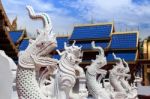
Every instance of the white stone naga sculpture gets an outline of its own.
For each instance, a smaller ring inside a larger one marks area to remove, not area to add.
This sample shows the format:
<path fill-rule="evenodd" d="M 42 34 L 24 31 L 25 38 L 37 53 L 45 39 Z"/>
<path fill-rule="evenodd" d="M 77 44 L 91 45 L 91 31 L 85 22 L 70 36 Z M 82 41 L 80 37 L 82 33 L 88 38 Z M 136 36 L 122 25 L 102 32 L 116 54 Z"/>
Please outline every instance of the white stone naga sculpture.
<path fill-rule="evenodd" d="M 21 52 L 21 53 L 19 56 L 19 65 L 17 69 L 16 79 L 16 83 L 17 91 L 19 99 L 48 99 L 42 92 L 40 88 L 36 79 L 36 70 L 37 70 L 41 67 L 51 68 L 51 71 L 56 69 L 57 67 L 57 61 L 49 57 L 49 54 L 57 45 L 55 34 L 52 31 L 52 26 L 51 21 L 48 15 L 44 13 L 35 13 L 31 6 L 27 6 L 27 8 L 29 12 L 30 18 L 35 19 L 42 19 L 44 24 L 44 26 L 43 30 L 38 30 L 38 34 L 39 34 L 35 40 L 31 42 L 25 51 Z"/>
<path fill-rule="evenodd" d="M 116 56 L 117 55 L 113 54 L 115 60 L 117 61 L 116 65 L 113 65 L 113 69 L 108 72 L 110 72 L 109 77 L 110 83 L 113 87 L 116 93 L 117 92 L 124 92 L 125 90 L 122 86 L 120 82 L 120 76 L 124 76 L 123 75 L 121 72 L 124 68 L 124 66 L 123 66 L 121 58 L 116 57 Z"/>
<path fill-rule="evenodd" d="M 111 96 L 109 92 L 107 92 L 105 88 L 102 88 L 97 80 L 97 75 L 100 74 L 101 78 L 105 76 L 107 73 L 107 71 L 103 69 L 100 69 L 107 64 L 106 57 L 104 56 L 104 52 L 102 48 L 101 47 L 97 47 L 95 46 L 95 42 L 92 42 L 92 46 L 94 50 L 95 49 L 99 50 L 99 55 L 96 56 L 96 60 L 92 60 L 92 62 L 90 66 L 87 66 L 86 76 L 87 82 L 87 86 L 89 91 L 92 95 L 94 99 L 111 99 Z"/>
<path fill-rule="evenodd" d="M 114 59 L 117 60 L 116 66 L 115 64 L 112 70 L 110 70 L 109 79 L 111 85 L 114 89 L 113 96 L 114 99 L 120 99 L 121 96 L 121 99 L 137 99 L 137 89 L 135 87 L 131 87 L 128 82 L 128 78 L 129 79 L 131 75 L 127 74 L 128 73 L 130 72 L 128 64 L 123 60 L 120 58 L 116 57 L 116 56 L 113 52 Z"/>
<path fill-rule="evenodd" d="M 124 69 L 122 71 L 124 72 L 121 72 L 125 75 L 124 76 L 120 76 L 120 79 L 122 87 L 125 89 L 127 95 L 127 99 L 137 99 L 137 93 L 138 95 L 137 91 L 137 87 L 135 85 L 131 86 L 130 85 L 128 81 L 129 78 L 130 80 L 131 75 L 130 74 L 126 74 L 130 72 L 130 70 L 127 62 L 123 59 L 122 61 L 124 65 Z M 138 84 L 138 81 L 134 81 L 137 82 Z"/>
<path fill-rule="evenodd" d="M 71 46 L 67 46 L 66 42 L 65 44 L 64 42 L 64 50 L 65 51 L 61 52 L 57 50 L 58 53 L 61 57 L 59 61 L 55 59 L 50 58 L 50 57 L 49 53 L 52 52 L 57 45 L 57 43 L 55 35 L 52 31 L 52 26 L 51 21 L 48 15 L 44 13 L 35 13 L 31 6 L 27 6 L 27 8 L 29 12 L 30 18 L 35 19 L 42 19 L 44 24 L 44 28 L 41 30 L 38 29 L 38 35 L 36 39 L 34 40 L 30 40 L 30 43 L 25 51 L 19 53 L 19 65 L 17 69 L 16 82 L 17 91 L 19 98 L 20 99 L 86 99 L 88 95 L 88 92 L 86 88 L 86 82 L 90 93 L 91 93 L 94 98 L 95 99 L 136 99 L 137 97 L 137 88 L 135 87 L 131 87 L 128 82 L 126 78 L 130 78 L 130 75 L 126 73 L 130 72 L 128 64 L 123 60 L 117 57 L 113 54 L 115 59 L 118 60 L 118 61 L 112 70 L 110 70 L 110 74 L 109 79 L 111 85 L 114 89 L 113 91 L 111 90 L 106 90 L 106 88 L 101 87 L 100 83 L 102 79 L 106 75 L 107 71 L 102 69 L 101 68 L 105 66 L 107 63 L 105 55 L 104 57 L 104 52 L 102 48 L 101 47 L 97 47 L 95 46 L 95 42 L 92 42 L 92 45 L 93 49 L 97 49 L 99 51 L 99 55 L 96 56 L 96 60 L 92 60 L 92 61 L 91 65 L 87 67 L 87 69 L 86 76 L 83 70 L 79 65 L 79 64 L 82 60 L 83 52 L 82 54 L 81 47 L 75 46 L 75 40 L 74 42 Z M 80 92 L 76 93 L 73 92 L 73 88 L 75 84 L 77 79 L 79 80 L 79 91 Z M 46 68 L 38 79 L 36 77 L 36 71 L 39 71 L 41 67 L 45 67 Z M 100 75 L 98 81 L 97 78 L 98 74 L 99 75 Z M 79 73 L 78 76 L 76 71 L 80 72 Z"/>
<path fill-rule="evenodd" d="M 55 99 L 67 99 L 71 98 L 76 99 L 83 99 L 87 97 L 85 96 L 89 95 L 87 93 L 87 91 L 85 87 L 85 80 L 82 80 L 83 78 L 85 79 L 85 75 L 83 71 L 79 65 L 78 65 L 82 60 L 83 53 L 81 51 L 81 47 L 75 46 L 75 40 L 71 47 L 70 45 L 69 48 L 65 42 L 64 45 L 64 49 L 66 49 L 62 52 L 61 53 L 58 49 L 57 51 L 58 53 L 61 57 L 59 61 L 59 64 L 55 79 L 55 95 L 57 98 Z M 72 93 L 71 94 L 69 93 L 73 90 L 72 89 L 76 82 L 77 77 L 76 74 L 76 70 L 79 71 L 81 79 L 80 77 L 79 79 L 79 83 L 82 83 L 80 84 L 79 93 L 76 95 Z"/>
<path fill-rule="evenodd" d="M 126 74 L 130 72 L 130 70 L 127 62 L 123 59 L 122 61 L 124 64 L 124 69 L 122 69 L 122 74 L 124 74 L 124 76 L 120 76 L 120 81 L 122 86 L 125 90 L 127 92 L 131 91 L 131 87 L 128 82 L 128 78 L 129 80 L 131 76 L 130 74 Z"/>
<path fill-rule="evenodd" d="M 87 99 L 88 95 L 88 92 L 86 86 L 86 78 L 85 73 L 82 67 L 80 67 L 77 63 L 76 69 L 75 67 L 76 71 L 78 71 L 79 75 L 78 73 L 77 79 L 79 80 L 79 91 L 76 96 L 76 98 L 71 98 L 74 99 L 80 99 L 78 98 L 83 99 Z M 72 96 L 71 94 L 70 96 Z M 74 94 L 73 96 L 75 96 Z"/>
<path fill-rule="evenodd" d="M 44 70 L 40 78 L 42 79 L 39 82 L 41 88 L 46 96 L 50 98 L 59 99 L 87 99 L 88 93 L 87 89 L 86 88 L 86 81 L 85 74 L 83 68 L 82 69 L 79 65 L 79 63 L 83 60 L 81 59 L 83 54 L 81 51 L 81 47 L 79 47 L 75 46 L 75 42 L 74 41 L 73 45 L 68 47 L 66 43 L 64 43 L 64 51 L 62 52 L 61 53 L 58 49 L 57 51 L 58 53 L 61 57 L 59 61 L 59 65 L 57 71 L 56 69 L 55 74 L 50 74 L 52 73 L 47 71 L 49 70 Z M 76 93 L 74 93 L 72 88 L 73 88 L 75 84 L 77 79 L 79 79 L 79 91 Z M 79 74 L 77 76 L 76 74 L 76 70 Z"/>

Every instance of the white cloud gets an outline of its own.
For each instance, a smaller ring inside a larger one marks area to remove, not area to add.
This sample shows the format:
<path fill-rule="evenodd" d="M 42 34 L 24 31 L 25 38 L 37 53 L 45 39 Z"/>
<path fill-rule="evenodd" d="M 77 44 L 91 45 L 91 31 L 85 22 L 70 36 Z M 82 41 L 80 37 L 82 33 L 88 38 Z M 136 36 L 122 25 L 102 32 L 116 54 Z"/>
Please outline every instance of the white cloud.
<path fill-rule="evenodd" d="M 19 17 L 18 20 L 19 27 L 26 27 L 29 32 L 31 33 L 35 32 L 36 28 L 41 27 L 39 23 L 40 22 L 32 22 L 28 17 L 26 9 L 25 11 L 25 6 L 28 5 L 32 5 L 35 9 L 36 11 L 47 12 L 52 17 L 52 21 L 54 26 L 54 32 L 58 33 L 64 33 L 69 32 L 70 34 L 73 28 L 73 24 L 89 22 L 92 16 L 94 18 L 95 22 L 110 22 L 114 20 L 117 30 L 126 30 L 126 27 L 128 27 L 128 30 L 135 30 L 140 26 L 143 24 L 148 24 L 149 26 L 149 27 L 140 27 L 141 31 L 141 37 L 145 37 L 145 35 L 147 36 L 149 31 L 150 31 L 150 10 L 150 3 L 148 2 L 143 2 L 143 4 L 137 4 L 132 2 L 132 0 L 62 0 L 54 1 L 60 3 L 64 6 L 60 7 L 56 7 L 53 2 L 50 2 L 53 0 L 51 0 L 46 3 L 42 0 L 25 0 L 27 1 L 19 0 L 3 0 L 4 7 L 5 7 L 10 19 L 14 18 L 17 15 Z M 74 15 L 75 12 L 72 11 L 76 11 L 76 14 Z"/>
<path fill-rule="evenodd" d="M 96 22 L 109 21 L 109 22 L 114 20 L 116 25 L 115 25 L 118 30 L 126 30 L 126 27 L 128 27 L 128 30 L 137 30 L 140 25 L 141 27 L 141 24 L 150 24 L 150 4 L 149 2 L 145 2 L 143 1 L 142 0 L 143 4 L 141 3 L 140 5 L 135 3 L 134 4 L 132 0 L 78 0 L 70 2 L 69 1 L 71 0 L 66 0 L 68 1 L 62 2 L 65 6 L 70 6 L 70 7 L 75 9 L 79 11 L 80 16 L 81 16 L 86 20 L 90 21 L 92 16 Z M 150 27 L 147 27 L 146 29 L 142 27 L 141 30 L 141 37 L 143 37 L 147 36 L 149 31 L 150 31 Z M 125 29 L 122 29 L 123 28 Z M 144 33 L 144 36 L 143 35 Z"/>
<path fill-rule="evenodd" d="M 42 25 L 41 21 L 37 21 L 35 22 L 31 20 L 28 16 L 28 14 L 25 7 L 27 6 L 25 5 L 32 5 L 35 10 L 35 11 L 40 12 L 45 12 L 49 14 L 49 15 L 52 19 L 52 23 L 54 28 L 53 29 L 55 33 L 71 33 L 73 28 L 73 24 L 76 23 L 78 23 L 78 20 L 73 17 L 69 16 L 67 10 L 63 8 L 59 8 L 55 7 L 52 3 L 45 3 L 44 1 L 40 0 L 28 0 L 24 1 L 16 0 L 9 0 L 7 1 L 3 0 L 4 8 L 6 9 L 6 13 L 8 14 L 10 20 L 12 21 L 15 17 L 16 16 L 18 16 L 18 27 L 19 29 L 24 28 L 26 28 L 28 33 L 31 33 L 28 35 L 32 35 L 32 36 L 36 35 L 36 29 L 42 27 Z"/>

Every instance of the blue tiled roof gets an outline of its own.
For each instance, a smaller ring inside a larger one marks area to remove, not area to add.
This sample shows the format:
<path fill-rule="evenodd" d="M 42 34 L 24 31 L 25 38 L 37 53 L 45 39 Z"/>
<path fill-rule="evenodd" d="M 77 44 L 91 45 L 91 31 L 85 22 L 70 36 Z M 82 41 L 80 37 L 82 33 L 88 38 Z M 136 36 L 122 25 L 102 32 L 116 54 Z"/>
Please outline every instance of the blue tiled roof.
<path fill-rule="evenodd" d="M 63 50 L 64 48 L 64 42 L 67 42 L 68 41 L 68 37 L 57 37 L 57 44 L 58 44 L 56 49 Z"/>
<path fill-rule="evenodd" d="M 133 51 L 129 52 L 115 52 L 115 54 L 116 56 L 121 58 L 125 60 L 126 61 L 135 61 L 136 55 L 136 51 Z M 115 61 L 113 56 L 111 52 L 106 55 L 107 59 L 108 62 Z"/>
<path fill-rule="evenodd" d="M 95 39 L 99 38 L 97 39 L 102 38 L 109 38 L 111 32 L 112 26 L 112 24 L 109 24 L 105 25 L 99 25 L 87 26 L 75 27 L 74 29 L 71 37 L 70 40 L 85 39 Z"/>
<path fill-rule="evenodd" d="M 23 31 L 10 31 L 9 33 L 11 38 L 14 43 L 16 43 L 22 35 L 23 33 Z"/>
<path fill-rule="evenodd" d="M 28 47 L 29 43 L 29 39 L 23 39 L 23 40 L 20 45 L 19 48 L 20 51 L 22 51 L 26 49 Z"/>
<path fill-rule="evenodd" d="M 128 34 L 116 34 L 112 35 L 112 39 L 111 43 L 110 48 L 119 48 L 123 49 L 124 47 L 124 49 L 129 48 L 136 48 L 137 40 L 137 33 L 132 33 Z"/>
<path fill-rule="evenodd" d="M 78 42 L 74 45 L 81 46 L 82 46 L 82 49 L 92 49 L 91 42 Z M 95 42 L 96 46 L 101 46 L 102 48 L 106 48 L 108 44 L 108 42 Z"/>
<path fill-rule="evenodd" d="M 53 57 L 52 58 L 58 59 L 59 60 L 60 59 L 60 55 L 56 54 L 51 56 Z"/>

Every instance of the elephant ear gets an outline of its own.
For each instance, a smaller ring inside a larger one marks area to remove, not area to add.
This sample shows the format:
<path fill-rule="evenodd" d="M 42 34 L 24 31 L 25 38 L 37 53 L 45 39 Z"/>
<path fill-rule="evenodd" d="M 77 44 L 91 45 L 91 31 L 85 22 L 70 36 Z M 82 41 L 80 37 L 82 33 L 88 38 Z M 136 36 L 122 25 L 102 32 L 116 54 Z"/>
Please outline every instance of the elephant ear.
<path fill-rule="evenodd" d="M 11 99 L 12 88 L 13 82 L 13 76 L 11 70 L 12 69 L 16 69 L 16 65 L 12 59 L 6 55 L 4 51 L 0 51 L 0 62 L 1 66 L 0 67 L 1 67 L 0 72 L 0 99 Z"/>

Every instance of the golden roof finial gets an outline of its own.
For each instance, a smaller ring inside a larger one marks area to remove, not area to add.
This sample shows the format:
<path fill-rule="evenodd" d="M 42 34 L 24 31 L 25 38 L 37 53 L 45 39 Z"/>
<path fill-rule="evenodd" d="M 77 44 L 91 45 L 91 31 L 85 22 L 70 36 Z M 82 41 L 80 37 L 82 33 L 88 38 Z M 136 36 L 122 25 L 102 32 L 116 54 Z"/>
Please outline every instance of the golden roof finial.
<path fill-rule="evenodd" d="M 91 18 L 90 23 L 93 24 L 94 24 L 94 19 L 92 15 Z"/>
<path fill-rule="evenodd" d="M 17 15 L 16 17 L 13 21 L 11 27 L 11 31 L 13 31 L 17 30 Z"/>

